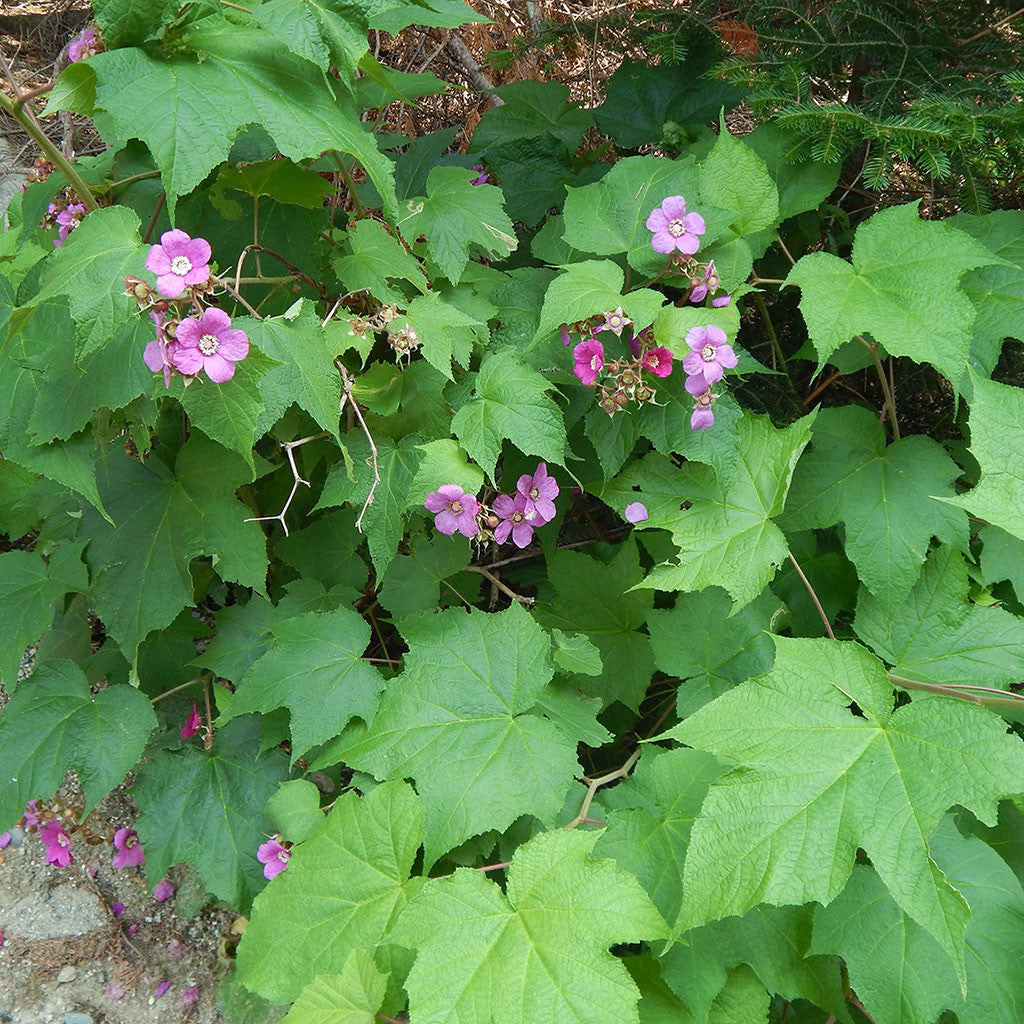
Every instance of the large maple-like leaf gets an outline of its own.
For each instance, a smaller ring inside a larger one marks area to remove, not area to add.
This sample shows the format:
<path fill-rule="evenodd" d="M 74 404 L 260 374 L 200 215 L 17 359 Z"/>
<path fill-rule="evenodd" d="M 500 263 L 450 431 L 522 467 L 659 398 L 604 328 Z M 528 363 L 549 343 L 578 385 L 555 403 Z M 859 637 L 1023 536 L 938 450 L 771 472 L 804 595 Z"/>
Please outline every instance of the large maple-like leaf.
<path fill-rule="evenodd" d="M 859 645 L 832 641 L 776 638 L 776 664 L 768 674 L 739 685 L 666 734 L 722 758 L 735 769 L 712 786 L 692 832 L 684 873 L 683 923 L 693 926 L 746 911 L 761 901 L 779 905 L 830 901 L 844 888 L 858 848 L 865 850 L 899 906 L 937 938 L 964 977 L 964 932 L 969 914 L 967 906 L 929 855 L 929 838 L 945 810 L 958 803 L 986 822 L 994 824 L 999 797 L 1019 791 L 1024 751 L 993 712 L 949 697 L 927 696 L 894 710 L 891 685 L 878 661 Z"/>
<path fill-rule="evenodd" d="M 67 770 L 77 771 L 85 797 L 85 812 L 89 813 L 104 796 L 118 784 L 137 761 L 157 721 L 149 700 L 137 689 L 122 683 L 109 686 L 93 698 L 85 674 L 70 661 L 46 662 L 36 668 L 29 684 L 12 695 L 0 718 L 0 769 L 5 783 L 0 789 L 0 828 L 15 823 L 29 799 L 49 799 L 59 787 Z"/>
<path fill-rule="evenodd" d="M 238 950 L 238 979 L 255 992 L 278 1002 L 292 1002 L 315 977 L 342 972 L 352 951 L 373 949 L 382 941 L 392 921 L 423 882 L 408 877 L 422 840 L 422 813 L 418 798 L 406 783 L 392 782 L 377 787 L 361 798 L 352 790 L 339 797 L 326 822 L 313 837 L 295 847 L 287 869 L 254 902 L 251 918 Z"/>
<path fill-rule="evenodd" d="M 394 930 L 394 939 L 417 949 L 417 958 L 407 981 L 411 1017 L 419 1024 L 530 1024 L 537 1021 L 576 1021 L 591 1024 L 636 1024 L 638 992 L 623 964 L 606 952 L 613 943 L 658 939 L 665 934 L 665 924 L 634 877 L 610 860 L 593 860 L 590 855 L 597 837 L 594 833 L 561 831 L 540 834 L 515 852 L 509 872 L 507 894 L 480 872 L 460 868 L 453 877 L 431 880 L 403 913 Z"/>
<path fill-rule="evenodd" d="M 220 899 L 244 909 L 265 883 L 262 869 L 255 852 L 270 832 L 262 810 L 288 772 L 286 758 L 277 750 L 260 752 L 260 720 L 254 715 L 231 722 L 215 733 L 212 749 L 208 751 L 193 742 L 175 750 L 159 750 L 138 769 L 132 795 L 141 812 L 135 824 L 146 851 L 146 870 L 151 886 L 161 879 L 175 862 L 191 861 L 198 870 L 208 890 Z"/>
<path fill-rule="evenodd" d="M 575 739 L 546 718 L 536 705 L 552 677 L 549 637 L 520 606 L 514 605 L 500 613 L 454 610 L 404 620 L 399 627 L 410 648 L 403 673 L 389 682 L 371 729 L 353 726 L 321 755 L 321 764 L 339 760 L 384 779 L 413 778 L 423 803 L 426 835 L 425 859 L 428 864 L 472 836 L 493 829 L 504 829 L 524 813 L 552 825 L 578 770 Z"/>
<path fill-rule="evenodd" d="M 867 331 L 893 355 L 907 356 L 916 361 L 933 365 L 955 385 L 961 380 L 967 361 L 975 315 L 974 305 L 956 284 L 965 271 L 1000 263 L 1001 259 L 965 233 L 943 221 L 921 221 L 914 203 L 881 211 L 857 227 L 850 263 L 823 251 L 801 257 L 785 281 L 801 288 L 800 309 L 822 366 L 843 343 Z"/>
<path fill-rule="evenodd" d="M 948 543 L 966 548 L 968 539 L 966 516 L 939 499 L 954 495 L 953 484 L 962 471 L 935 441 L 922 435 L 908 436 L 886 447 L 884 432 L 875 415 L 858 405 L 821 410 L 814 426 L 811 446 L 797 466 L 781 523 L 788 529 L 798 530 L 844 524 L 846 553 L 858 569 L 861 580 L 886 606 L 895 607 L 913 586 L 933 535 Z"/>
<path fill-rule="evenodd" d="M 367 953 L 360 949 L 354 949 L 340 972 L 335 975 L 319 975 L 302 990 L 288 1015 L 282 1020 L 280 1024 L 376 1024 L 377 1014 L 385 995 L 387 979 Z"/>

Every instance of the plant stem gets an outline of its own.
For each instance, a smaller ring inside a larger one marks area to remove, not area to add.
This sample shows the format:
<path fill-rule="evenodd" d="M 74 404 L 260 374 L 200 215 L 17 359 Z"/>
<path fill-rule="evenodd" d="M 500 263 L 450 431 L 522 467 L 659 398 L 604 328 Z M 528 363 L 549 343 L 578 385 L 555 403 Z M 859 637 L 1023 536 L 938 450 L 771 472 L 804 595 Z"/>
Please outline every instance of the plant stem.
<path fill-rule="evenodd" d="M 751 283 L 755 285 L 768 284 L 781 285 L 785 284 L 785 279 L 761 278 L 756 273 L 753 275 L 754 279 Z"/>
<path fill-rule="evenodd" d="M 153 171 L 144 172 L 107 184 L 105 187 L 110 190 L 115 189 L 136 181 L 146 179 L 160 175 L 160 170 L 151 170 Z"/>
<path fill-rule="evenodd" d="M 901 436 L 897 420 L 894 399 L 885 370 L 880 361 L 877 354 L 877 344 L 869 343 L 861 334 L 854 337 L 870 353 L 880 383 L 888 413 L 893 436 L 893 440 L 899 440 Z"/>
<path fill-rule="evenodd" d="M 759 293 L 754 293 L 755 301 L 762 315 L 773 351 L 781 366 L 784 372 L 788 375 L 788 365 L 779 343 L 775 329 L 762 295 Z"/>
<path fill-rule="evenodd" d="M 357 216 L 365 216 L 365 210 L 356 193 L 355 186 L 348 170 L 345 166 L 340 154 L 332 150 L 332 155 L 337 165 L 353 203 L 354 211 Z"/>
<path fill-rule="evenodd" d="M 578 815 L 564 827 L 571 830 L 587 820 L 589 809 L 598 789 L 607 784 L 627 776 L 639 759 L 641 751 L 639 746 L 621 767 L 594 779 L 584 779 L 589 785 Z"/>
<path fill-rule="evenodd" d="M 499 577 L 488 568 L 480 565 L 467 565 L 464 570 L 477 573 L 483 576 L 487 579 L 503 593 L 510 598 L 515 601 L 526 606 L 532 605 L 536 599 L 519 595 L 505 584 Z"/>
<path fill-rule="evenodd" d="M 158 702 L 171 695 L 189 687 L 203 682 L 205 677 L 201 676 L 181 684 L 150 699 L 153 704 Z"/>
<path fill-rule="evenodd" d="M 142 244 L 147 244 L 155 227 L 157 220 L 166 200 L 166 193 L 162 191 L 160 197 L 142 240 Z"/>
<path fill-rule="evenodd" d="M 896 685 L 902 688 L 931 692 L 967 700 L 984 706 L 1007 707 L 1024 707 L 1024 696 L 1008 691 L 991 688 L 970 686 L 966 684 L 938 684 L 905 678 L 888 672 L 887 677 Z"/>
<path fill-rule="evenodd" d="M 809 594 L 823 622 L 826 632 L 830 639 L 836 639 L 827 616 L 815 591 L 810 582 L 793 555 L 790 551 L 788 556 Z"/>

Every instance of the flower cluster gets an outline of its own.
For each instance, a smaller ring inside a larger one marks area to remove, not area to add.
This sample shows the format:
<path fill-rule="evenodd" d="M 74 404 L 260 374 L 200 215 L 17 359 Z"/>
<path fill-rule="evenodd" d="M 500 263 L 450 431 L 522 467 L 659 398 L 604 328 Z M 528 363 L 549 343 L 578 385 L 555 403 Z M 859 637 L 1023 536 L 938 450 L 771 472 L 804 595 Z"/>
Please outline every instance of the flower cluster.
<path fill-rule="evenodd" d="M 683 360 L 683 367 L 687 375 L 685 386 L 687 390 L 697 401 L 691 419 L 691 429 L 706 429 L 714 424 L 712 406 L 716 398 L 711 389 L 724 375 L 724 369 L 733 368 L 739 363 L 737 357 L 729 344 L 725 332 L 714 324 L 691 328 L 686 335 L 686 341 L 691 351 Z"/>
<path fill-rule="evenodd" d="M 365 339 L 368 334 L 375 334 L 386 331 L 386 340 L 395 353 L 396 361 L 400 361 L 404 355 L 407 359 L 420 345 L 420 339 L 417 331 L 405 320 L 401 319 L 398 307 L 390 303 L 382 306 L 374 313 L 366 317 L 356 315 L 347 319 L 350 327 L 348 335 Z"/>
<path fill-rule="evenodd" d="M 532 542 L 534 531 L 552 520 L 556 513 L 554 499 L 559 493 L 558 483 L 547 471 L 546 462 L 539 462 L 533 474 L 521 475 L 514 494 L 498 494 L 489 508 L 455 484 L 443 485 L 428 495 L 423 505 L 435 515 L 434 526 L 441 534 L 450 535 L 459 532 L 470 540 L 489 530 L 498 545 L 510 540 L 522 550 Z"/>
<path fill-rule="evenodd" d="M 66 200 L 62 203 L 49 203 L 46 215 L 43 220 L 43 226 L 47 228 L 58 228 L 58 237 L 52 241 L 55 247 L 62 246 L 68 235 L 80 225 L 87 211 L 83 204 Z"/>
<path fill-rule="evenodd" d="M 69 62 L 74 63 L 85 60 L 99 52 L 103 48 L 95 27 L 89 26 L 69 42 L 67 52 Z"/>
<path fill-rule="evenodd" d="M 156 275 L 156 288 L 136 277 L 125 279 L 126 294 L 135 299 L 141 309 L 148 309 L 157 337 L 145 347 L 143 358 L 150 371 L 163 373 L 166 387 L 175 373 L 184 376 L 187 384 L 202 371 L 213 382 L 224 383 L 232 379 L 236 363 L 248 356 L 249 340 L 244 331 L 232 327 L 230 317 L 216 306 L 202 306 L 202 298 L 214 288 L 210 269 L 211 247 L 205 239 L 191 237 L 183 231 L 175 229 L 164 233 L 159 244 L 151 246 L 145 263 L 146 269 Z M 184 315 L 197 310 L 199 317 Z"/>

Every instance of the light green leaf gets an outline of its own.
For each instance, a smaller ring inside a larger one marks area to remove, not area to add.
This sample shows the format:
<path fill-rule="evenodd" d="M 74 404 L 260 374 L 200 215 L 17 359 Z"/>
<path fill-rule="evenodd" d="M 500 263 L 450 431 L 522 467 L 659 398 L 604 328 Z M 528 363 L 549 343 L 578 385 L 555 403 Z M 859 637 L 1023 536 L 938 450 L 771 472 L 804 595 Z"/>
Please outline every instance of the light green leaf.
<path fill-rule="evenodd" d="M 424 454 L 408 492 L 408 507 L 422 509 L 427 495 L 437 490 L 441 483 L 454 483 L 460 485 L 466 493 L 477 494 L 484 485 L 485 477 L 481 469 L 468 461 L 465 453 L 452 438 L 441 438 L 417 446 Z"/>
<path fill-rule="evenodd" d="M 571 682 L 582 691 L 599 697 L 607 704 L 617 700 L 634 709 L 639 707 L 654 671 L 654 659 L 647 636 L 640 631 L 653 604 L 653 595 L 631 589 L 642 577 L 637 546 L 634 540 L 628 539 L 618 547 L 613 559 L 606 564 L 579 552 L 556 550 L 547 559 L 549 576 L 558 596 L 553 603 L 537 607 L 537 618 L 544 626 L 583 634 L 596 645 L 601 654 L 602 670 L 599 676 L 575 676 Z"/>
<path fill-rule="evenodd" d="M 413 299 L 406 313 L 406 319 L 418 333 L 423 355 L 427 361 L 450 380 L 454 379 L 452 372 L 452 359 L 461 366 L 468 368 L 474 341 L 480 339 L 482 330 L 486 334 L 486 324 L 464 313 L 434 293 L 430 293 Z"/>
<path fill-rule="evenodd" d="M 211 200 L 217 205 L 216 196 L 225 190 L 237 190 L 251 196 L 268 196 L 280 203 L 299 206 L 313 210 L 322 210 L 326 196 L 334 191 L 333 186 L 315 171 L 298 165 L 287 159 L 272 159 L 239 166 L 223 165 L 211 190 Z M 359 224 L 376 223 L 362 220 Z M 265 5 L 257 10 L 265 9 Z"/>
<path fill-rule="evenodd" d="M 960 552 L 944 545 L 930 553 L 919 581 L 907 597 L 896 606 L 887 606 L 864 591 L 858 602 L 854 630 L 877 654 L 893 666 L 893 672 L 904 677 L 932 682 L 1007 688 L 1024 678 L 1024 621 L 1002 608 L 974 606 L 967 601 L 968 583 L 967 570 Z"/>
<path fill-rule="evenodd" d="M 272 647 L 236 683 L 236 692 L 228 710 L 220 716 L 219 723 L 252 712 L 266 713 L 283 706 L 291 712 L 292 760 L 339 734 L 354 716 L 372 722 L 384 681 L 375 667 L 361 659 L 370 639 L 370 627 L 355 610 L 342 607 L 326 614 L 309 613 L 270 625 Z"/>
<path fill-rule="evenodd" d="M 1011 583 L 1019 601 L 1024 599 L 1024 541 L 1007 533 L 998 527 L 989 525 L 981 528 L 978 535 L 982 543 L 980 565 L 983 583 L 990 584 L 1005 579 Z"/>
<path fill-rule="evenodd" d="M 513 223 L 504 212 L 501 190 L 488 184 L 474 186 L 469 183 L 475 172 L 460 167 L 434 166 L 427 178 L 427 197 L 407 202 L 411 214 L 400 221 L 403 234 L 410 239 L 422 234 L 426 236 L 428 253 L 445 277 L 453 284 L 459 281 L 469 259 L 471 245 L 478 245 L 488 254 L 500 258 L 508 256 L 517 246 Z"/>
<path fill-rule="evenodd" d="M 712 585 L 726 588 L 739 608 L 755 599 L 763 591 L 787 553 L 786 539 L 772 519 L 782 511 L 793 470 L 810 436 L 815 414 L 806 416 L 780 431 L 768 419 L 745 412 L 739 424 L 739 462 L 734 483 L 727 489 L 718 484 L 706 468 L 693 464 L 685 466 L 679 498 L 693 500 L 689 510 L 679 513 L 678 522 L 672 526 L 672 539 L 679 549 L 679 564 L 657 565 L 639 586 L 664 590 L 699 590 Z"/>
<path fill-rule="evenodd" d="M 280 1024 L 374 1024 L 386 991 L 387 979 L 365 951 L 354 948 L 339 975 L 319 975 L 302 990 L 291 1010 Z"/>
<path fill-rule="evenodd" d="M 96 515 L 87 511 L 84 524 L 91 538 L 86 557 L 93 578 L 92 597 L 95 609 L 129 661 L 139 643 L 151 630 L 168 626 L 182 608 L 192 603 L 193 587 L 189 561 L 200 555 L 213 556 L 214 566 L 221 577 L 263 591 L 266 572 L 265 540 L 258 524 L 243 521 L 251 511 L 233 497 L 233 490 L 250 479 L 240 458 L 196 432 L 179 451 L 173 473 L 155 457 L 142 464 L 124 454 L 110 453 L 101 465 L 103 499 L 116 525 L 103 524 Z"/>
<path fill-rule="evenodd" d="M 480 872 L 462 868 L 449 878 L 431 880 L 405 911 L 396 928 L 395 938 L 416 948 L 417 958 L 407 982 L 411 1017 L 419 1024 L 440 1024 L 457 1020 L 462 1024 L 526 1024 L 538 1021 L 572 1020 L 598 1024 L 628 1024 L 639 1021 L 636 1008 L 638 992 L 623 964 L 606 952 L 611 944 L 663 937 L 664 923 L 634 878 L 609 860 L 592 860 L 590 855 L 597 837 L 594 833 L 558 831 L 539 835 L 516 851 L 509 870 L 507 896 Z"/>
<path fill-rule="evenodd" d="M 988 824 L 994 823 L 998 798 L 1019 790 L 1024 752 L 996 714 L 953 698 L 928 696 L 893 710 L 892 690 L 881 665 L 862 646 L 834 641 L 777 638 L 774 669 L 718 698 L 666 734 L 727 761 L 735 769 L 712 786 L 693 829 L 684 872 L 683 920 L 692 926 L 746 911 L 759 902 L 781 905 L 831 901 L 846 884 L 858 847 L 865 850 L 896 902 L 937 939 L 954 962 L 962 986 L 964 978 L 964 931 L 969 915 L 967 905 L 929 855 L 929 838 L 947 808 L 960 803 Z M 807 844 L 807 835 L 821 836 L 821 841 Z M 854 701 L 861 714 L 850 713 Z"/>
<path fill-rule="evenodd" d="M 491 23 L 487 17 L 478 13 L 464 0 L 377 0 L 374 12 L 368 16 L 370 27 L 395 35 L 410 25 L 420 25 L 430 27 L 456 28 L 467 23 Z"/>
<path fill-rule="evenodd" d="M 338 66 L 340 83 L 350 86 L 360 59 L 367 51 L 367 25 L 365 11 L 362 6 L 345 0 L 270 0 L 255 7 L 253 13 L 257 21 L 293 53 L 309 61 L 318 68 L 325 69 L 331 64 Z"/>
<path fill-rule="evenodd" d="M 554 627 L 552 631 L 553 649 L 553 657 L 556 665 L 568 674 L 581 674 L 596 676 L 602 674 L 603 668 L 600 650 L 582 633 L 566 633 Z"/>
<path fill-rule="evenodd" d="M 353 951 L 373 949 L 383 938 L 393 920 L 419 888 L 423 880 L 407 878 L 422 840 L 422 812 L 415 792 L 403 781 L 379 785 L 361 798 L 353 790 L 340 795 L 324 826 L 310 839 L 294 848 L 288 866 L 257 899 L 238 950 L 237 967 L 239 980 L 250 989 L 278 1002 L 293 1002 L 317 976 L 341 973 Z"/>
<path fill-rule="evenodd" d="M 334 259 L 333 266 L 339 280 L 348 292 L 366 290 L 381 302 L 405 305 L 405 297 L 388 282 L 394 279 L 406 280 L 422 293 L 426 290 L 426 280 L 419 261 L 393 236 L 381 222 L 373 220 L 361 220 L 353 224 L 347 232 L 346 240 L 352 252 Z"/>
<path fill-rule="evenodd" d="M 11 693 L 15 690 L 21 660 L 27 646 L 40 638 L 50 627 L 59 601 L 68 592 L 86 593 L 88 586 L 88 575 L 81 559 L 83 544 L 65 545 L 55 549 L 47 564 L 39 554 L 21 550 L 13 550 L 0 554 L 0 680 Z"/>
<path fill-rule="evenodd" d="M 503 439 L 509 439 L 524 455 L 533 455 L 560 466 L 565 464 L 565 430 L 559 408 L 547 394 L 550 384 L 543 376 L 525 365 L 516 353 L 504 350 L 484 356 L 476 379 L 472 398 L 459 409 L 452 421 L 452 430 L 468 454 L 487 472 L 493 476 Z"/>
<path fill-rule="evenodd" d="M 99 0 L 93 5 L 97 24 L 102 31 L 105 44 L 109 47 L 121 47 L 142 42 L 154 36 L 160 29 L 165 19 L 176 11 L 175 0 Z"/>
<path fill-rule="evenodd" d="M 732 230 L 737 236 L 752 234 L 775 224 L 779 215 L 778 193 L 762 158 L 743 141 L 732 135 L 726 127 L 723 119 L 720 132 L 710 152 L 700 165 L 700 195 L 703 203 L 732 212 L 735 218 L 729 223 Z"/>
<path fill-rule="evenodd" d="M 306 841 L 323 823 L 326 819 L 320 808 L 319 791 L 314 784 L 304 779 L 284 781 L 266 805 L 265 812 L 271 825 L 289 841 L 296 843 Z"/>
<path fill-rule="evenodd" d="M 355 107 L 333 93 L 325 77 L 311 70 L 308 62 L 282 51 L 279 41 L 262 30 L 249 29 L 217 16 L 204 18 L 185 41 L 202 59 L 184 51 L 172 57 L 154 56 L 134 47 L 113 50 L 89 59 L 97 75 L 97 103 L 110 130 L 104 135 L 145 141 L 161 171 L 172 214 L 177 197 L 192 191 L 227 154 L 240 128 L 249 124 L 263 125 L 284 155 L 295 161 L 331 150 L 349 153 L 361 162 L 383 199 L 385 213 L 392 217 L 397 211 L 394 198 L 392 161 L 379 152 L 372 136 L 359 121 Z M 195 103 L 195 96 L 217 97 L 217 103 Z"/>
<path fill-rule="evenodd" d="M 797 466 L 782 522 L 787 529 L 799 530 L 844 524 L 846 554 L 857 567 L 861 580 L 887 607 L 896 607 L 917 579 L 932 536 L 966 550 L 968 535 L 966 517 L 942 502 L 954 494 L 953 484 L 962 472 L 937 443 L 922 435 L 908 436 L 886 447 L 883 429 L 871 411 L 855 405 L 821 410 L 813 428 L 812 444 Z"/>
<path fill-rule="evenodd" d="M 320 763 L 343 762 L 381 778 L 413 778 L 423 804 L 426 836 L 424 857 L 427 866 L 467 839 L 491 829 L 505 830 L 521 814 L 531 814 L 551 826 L 579 769 L 575 741 L 532 710 L 552 676 L 549 638 L 518 604 L 496 614 L 456 609 L 404 620 L 399 626 L 410 648 L 403 673 L 389 682 L 371 730 L 353 726 L 321 755 Z"/>
<path fill-rule="evenodd" d="M 83 817 L 120 782 L 138 760 L 157 721 L 150 702 L 139 690 L 124 684 L 109 685 L 93 698 L 85 674 L 70 661 L 52 661 L 37 665 L 29 685 L 22 687 L 10 697 L 0 718 L 0 768 L 5 784 L 0 789 L 0 827 L 14 824 L 30 799 L 49 799 L 59 787 L 67 770 L 77 771 L 85 798 Z"/>
<path fill-rule="evenodd" d="M 263 809 L 287 774 L 287 760 L 278 750 L 260 752 L 260 722 L 255 716 L 233 721 L 215 733 L 211 751 L 191 742 L 176 750 L 159 750 L 137 769 L 132 796 L 141 811 L 135 825 L 146 851 L 146 870 L 150 886 L 162 879 L 170 866 L 186 859 L 196 866 L 210 892 L 222 900 L 245 909 L 254 894 L 264 885 L 262 865 L 255 859 L 258 847 L 268 835 Z"/>
<path fill-rule="evenodd" d="M 933 365 L 958 387 L 966 366 L 975 315 L 974 305 L 956 284 L 965 271 L 1000 263 L 1000 259 L 968 235 L 949 226 L 948 222 L 920 220 L 916 203 L 883 210 L 862 223 L 856 231 L 850 263 L 828 253 L 814 252 L 798 260 L 785 281 L 801 288 L 800 308 L 822 367 L 837 348 L 855 336 L 867 332 L 890 353 Z"/>

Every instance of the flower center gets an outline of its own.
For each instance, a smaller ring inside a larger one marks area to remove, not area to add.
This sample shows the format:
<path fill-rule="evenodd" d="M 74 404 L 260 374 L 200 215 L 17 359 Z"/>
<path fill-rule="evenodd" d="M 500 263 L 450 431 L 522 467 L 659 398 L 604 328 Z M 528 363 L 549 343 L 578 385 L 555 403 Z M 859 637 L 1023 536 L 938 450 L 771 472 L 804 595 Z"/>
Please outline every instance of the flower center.
<path fill-rule="evenodd" d="M 608 319 L 608 325 L 613 329 L 622 326 L 623 322 L 622 317 L 612 314 Z"/>
<path fill-rule="evenodd" d="M 133 848 L 138 845 L 139 841 L 137 836 L 128 836 L 124 842 L 124 846 L 127 850 Z"/>
<path fill-rule="evenodd" d="M 703 407 L 710 408 L 713 403 L 714 399 L 710 390 L 710 389 L 702 395 L 698 396 L 696 400 L 696 405 L 699 407 Z"/>
<path fill-rule="evenodd" d="M 657 369 L 659 365 L 659 357 L 653 353 L 649 353 L 646 361 L 649 368 L 653 370 Z"/>
<path fill-rule="evenodd" d="M 210 356 L 216 353 L 219 347 L 219 340 L 215 335 L 207 333 L 201 336 L 198 342 L 197 346 L 202 355 L 206 356 Z"/>
<path fill-rule="evenodd" d="M 457 516 L 463 513 L 463 507 L 460 501 L 456 500 L 457 501 L 450 502 L 448 506 L 453 515 Z"/>
<path fill-rule="evenodd" d="M 519 511 L 514 511 L 510 517 L 510 519 L 515 525 L 519 525 L 525 521 L 523 513 Z"/>
<path fill-rule="evenodd" d="M 707 344 L 701 348 L 701 357 L 706 362 L 711 362 L 715 361 L 716 353 L 715 346 Z"/>
<path fill-rule="evenodd" d="M 62 832 L 56 837 L 56 841 L 59 846 L 67 848 L 70 845 L 69 840 Z"/>
<path fill-rule="evenodd" d="M 171 262 L 171 272 L 179 276 L 185 276 L 193 269 L 193 265 L 189 259 L 184 255 L 174 256 Z"/>
<path fill-rule="evenodd" d="M 530 499 L 536 501 L 539 497 L 539 488 L 535 485 L 530 488 L 529 495 Z"/>
<path fill-rule="evenodd" d="M 680 218 L 674 218 L 669 220 L 667 227 L 669 234 L 676 238 L 680 237 L 686 232 L 686 228 L 684 220 Z"/>
<path fill-rule="evenodd" d="M 290 858 L 290 852 L 282 848 L 278 851 L 276 855 L 278 860 L 283 863 L 287 863 Z"/>
<path fill-rule="evenodd" d="M 590 368 L 595 372 L 599 370 L 601 366 L 601 357 L 595 354 L 590 361 Z"/>

